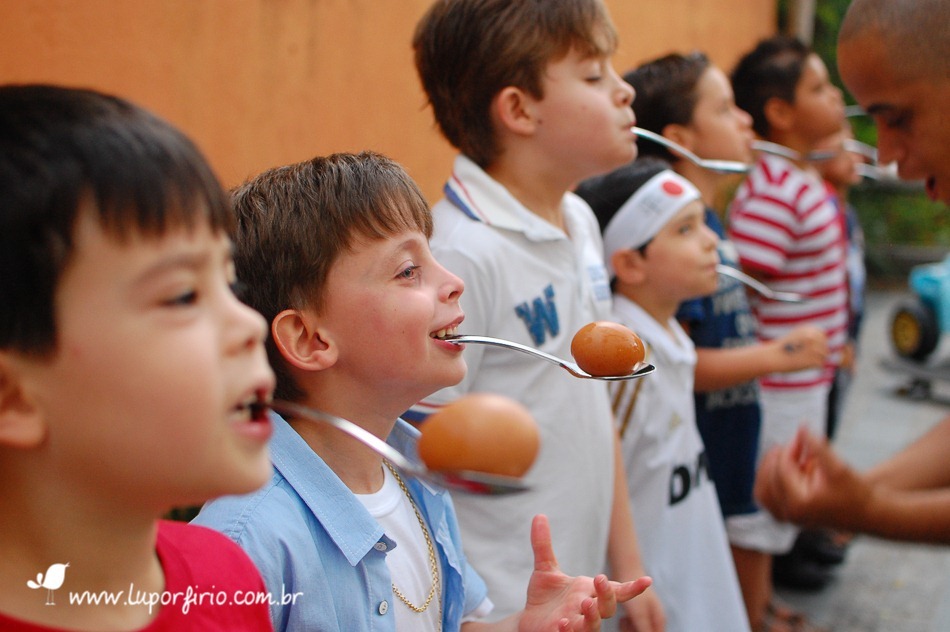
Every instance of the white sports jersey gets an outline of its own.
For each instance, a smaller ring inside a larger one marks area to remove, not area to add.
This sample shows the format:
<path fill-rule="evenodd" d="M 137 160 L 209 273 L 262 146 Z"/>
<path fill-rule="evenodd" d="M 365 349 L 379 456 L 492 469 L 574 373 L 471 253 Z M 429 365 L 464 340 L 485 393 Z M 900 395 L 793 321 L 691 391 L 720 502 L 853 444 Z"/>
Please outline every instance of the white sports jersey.
<path fill-rule="evenodd" d="M 606 386 L 602 381 L 576 379 L 558 367 L 521 353 L 471 343 L 464 351 L 469 373 L 460 385 L 436 393 L 405 416 L 415 420 L 468 392 L 494 392 L 517 399 L 531 411 L 541 428 L 540 456 L 524 478 L 531 491 L 504 497 L 453 495 L 467 556 L 487 583 L 496 619 L 523 609 L 528 581 L 534 568 L 529 528 L 533 515 L 544 512 L 550 519 L 556 555 L 564 573 L 594 576 L 604 569 L 611 512 L 614 469 L 612 420 Z M 610 296 L 598 226 L 589 206 L 573 194 L 566 195 L 562 203 L 568 234 L 528 211 L 508 191 L 467 158 L 458 157 L 444 199 L 434 206 L 435 231 L 430 243 L 437 260 L 466 282 L 461 300 L 466 316 L 459 332 L 506 338 L 569 359 L 572 336 L 585 324 L 609 317 Z"/>
<path fill-rule="evenodd" d="M 667 324 L 674 336 L 631 300 L 614 295 L 614 319 L 639 333 L 649 350 L 646 360 L 658 367 L 655 373 L 639 380 L 610 383 L 613 405 L 622 434 L 621 444 L 635 525 L 645 569 L 666 611 L 668 632 L 733 632 L 750 630 L 713 482 L 708 475 L 705 450 L 695 422 L 693 389 L 696 354 L 692 341 L 672 317 Z"/>

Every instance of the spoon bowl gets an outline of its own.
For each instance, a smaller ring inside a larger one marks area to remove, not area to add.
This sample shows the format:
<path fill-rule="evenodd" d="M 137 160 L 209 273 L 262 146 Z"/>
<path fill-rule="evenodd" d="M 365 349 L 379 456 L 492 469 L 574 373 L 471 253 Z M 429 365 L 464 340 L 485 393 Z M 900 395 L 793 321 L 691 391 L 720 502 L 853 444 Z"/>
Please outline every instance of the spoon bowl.
<path fill-rule="evenodd" d="M 763 296 L 772 300 L 783 302 L 796 303 L 800 303 L 804 301 L 805 297 L 799 293 L 777 291 L 773 290 L 767 285 L 731 266 L 723 264 L 719 264 L 716 269 L 718 273 L 735 279 L 754 290 Z"/>
<path fill-rule="evenodd" d="M 446 337 L 446 341 L 456 344 L 477 343 L 509 349 L 531 355 L 561 367 L 577 378 L 610 381 L 617 381 L 641 378 L 654 372 L 656 367 L 651 364 L 640 363 L 631 374 L 619 376 L 595 376 L 586 372 L 575 363 L 547 353 L 538 349 L 507 340 L 477 335 L 457 335 Z"/>
<path fill-rule="evenodd" d="M 504 495 L 526 491 L 528 487 L 517 478 L 470 471 L 437 471 L 428 469 L 424 465 L 411 461 L 400 452 L 378 437 L 351 421 L 314 409 L 290 402 L 275 400 L 269 407 L 286 418 L 300 419 L 330 425 L 343 432 L 379 454 L 390 463 L 408 475 L 452 491 L 457 491 L 477 495 Z"/>
<path fill-rule="evenodd" d="M 682 146 L 652 131 L 637 127 L 632 127 L 633 132 L 638 136 L 653 141 L 666 147 L 674 153 L 699 166 L 719 173 L 748 173 L 752 166 L 741 162 L 726 160 L 704 159 Z"/>

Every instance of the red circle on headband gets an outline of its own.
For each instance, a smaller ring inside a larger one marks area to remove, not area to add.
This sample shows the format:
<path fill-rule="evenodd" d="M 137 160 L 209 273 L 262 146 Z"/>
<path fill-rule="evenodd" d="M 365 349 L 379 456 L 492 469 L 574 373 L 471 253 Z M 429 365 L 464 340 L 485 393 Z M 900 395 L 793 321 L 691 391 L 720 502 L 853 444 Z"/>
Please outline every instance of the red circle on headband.
<path fill-rule="evenodd" d="M 684 191 L 683 187 L 679 183 L 669 180 L 662 182 L 662 187 L 665 192 L 671 196 L 677 196 L 681 195 Z"/>

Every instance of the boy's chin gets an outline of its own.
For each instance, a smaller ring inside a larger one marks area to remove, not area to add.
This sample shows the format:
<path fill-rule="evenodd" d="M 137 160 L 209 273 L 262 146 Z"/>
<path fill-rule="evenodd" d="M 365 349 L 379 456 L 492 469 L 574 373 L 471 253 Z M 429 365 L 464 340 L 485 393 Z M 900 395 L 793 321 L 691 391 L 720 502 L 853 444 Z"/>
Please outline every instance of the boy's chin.
<path fill-rule="evenodd" d="M 269 481 L 273 472 L 273 467 L 271 463 L 268 449 L 262 449 L 259 455 L 249 459 L 239 467 L 232 470 L 231 474 L 222 481 L 220 486 L 209 497 L 202 500 L 202 502 L 219 496 L 230 495 L 242 495 L 256 491 Z"/>

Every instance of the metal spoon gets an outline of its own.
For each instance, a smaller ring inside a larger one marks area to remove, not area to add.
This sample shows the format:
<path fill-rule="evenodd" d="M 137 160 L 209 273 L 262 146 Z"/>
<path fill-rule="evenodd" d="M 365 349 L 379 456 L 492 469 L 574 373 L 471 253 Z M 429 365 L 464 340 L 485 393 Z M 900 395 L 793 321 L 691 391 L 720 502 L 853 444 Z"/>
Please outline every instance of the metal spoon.
<path fill-rule="evenodd" d="M 718 264 L 716 268 L 718 273 L 727 276 L 731 277 L 741 282 L 767 298 L 782 302 L 799 303 L 804 301 L 805 297 L 799 293 L 777 291 L 773 290 L 767 285 L 731 266 L 723 264 Z"/>
<path fill-rule="evenodd" d="M 516 478 L 470 471 L 435 471 L 413 462 L 387 443 L 361 427 L 345 419 L 314 409 L 286 401 L 273 401 L 270 407 L 280 414 L 288 418 L 293 418 L 328 424 L 351 436 L 379 454 L 406 474 L 450 490 L 479 495 L 503 495 L 525 491 L 529 488 Z"/>
<path fill-rule="evenodd" d="M 610 381 L 616 381 L 640 378 L 654 372 L 656 367 L 651 364 L 641 363 L 631 374 L 619 376 L 594 376 L 582 370 L 576 363 L 565 360 L 537 349 L 508 340 L 476 335 L 458 335 L 445 337 L 445 340 L 456 344 L 473 343 L 483 344 L 505 348 L 526 353 L 560 366 L 576 377 L 580 378 Z"/>
<path fill-rule="evenodd" d="M 843 140 L 843 150 L 856 153 L 876 164 L 878 159 L 878 152 L 876 147 L 851 138 Z"/>
<path fill-rule="evenodd" d="M 891 163 L 887 165 L 880 165 L 874 164 L 860 163 L 856 165 L 857 173 L 863 177 L 875 180 L 895 181 L 898 180 L 895 163 Z"/>
<path fill-rule="evenodd" d="M 724 173 L 748 173 L 752 166 L 741 162 L 726 160 L 705 159 L 701 158 L 689 150 L 657 133 L 638 127 L 633 127 L 632 130 L 636 135 L 665 146 L 673 152 L 698 166 L 714 171 Z"/>
<path fill-rule="evenodd" d="M 780 144 L 762 140 L 754 140 L 752 143 L 752 149 L 763 152 L 781 156 L 793 160 L 799 160 L 803 158 L 800 152 Z M 803 160 L 812 161 L 821 161 L 828 160 L 836 156 L 840 152 L 836 150 L 831 149 L 827 150 L 817 150 L 806 153 Z"/>

